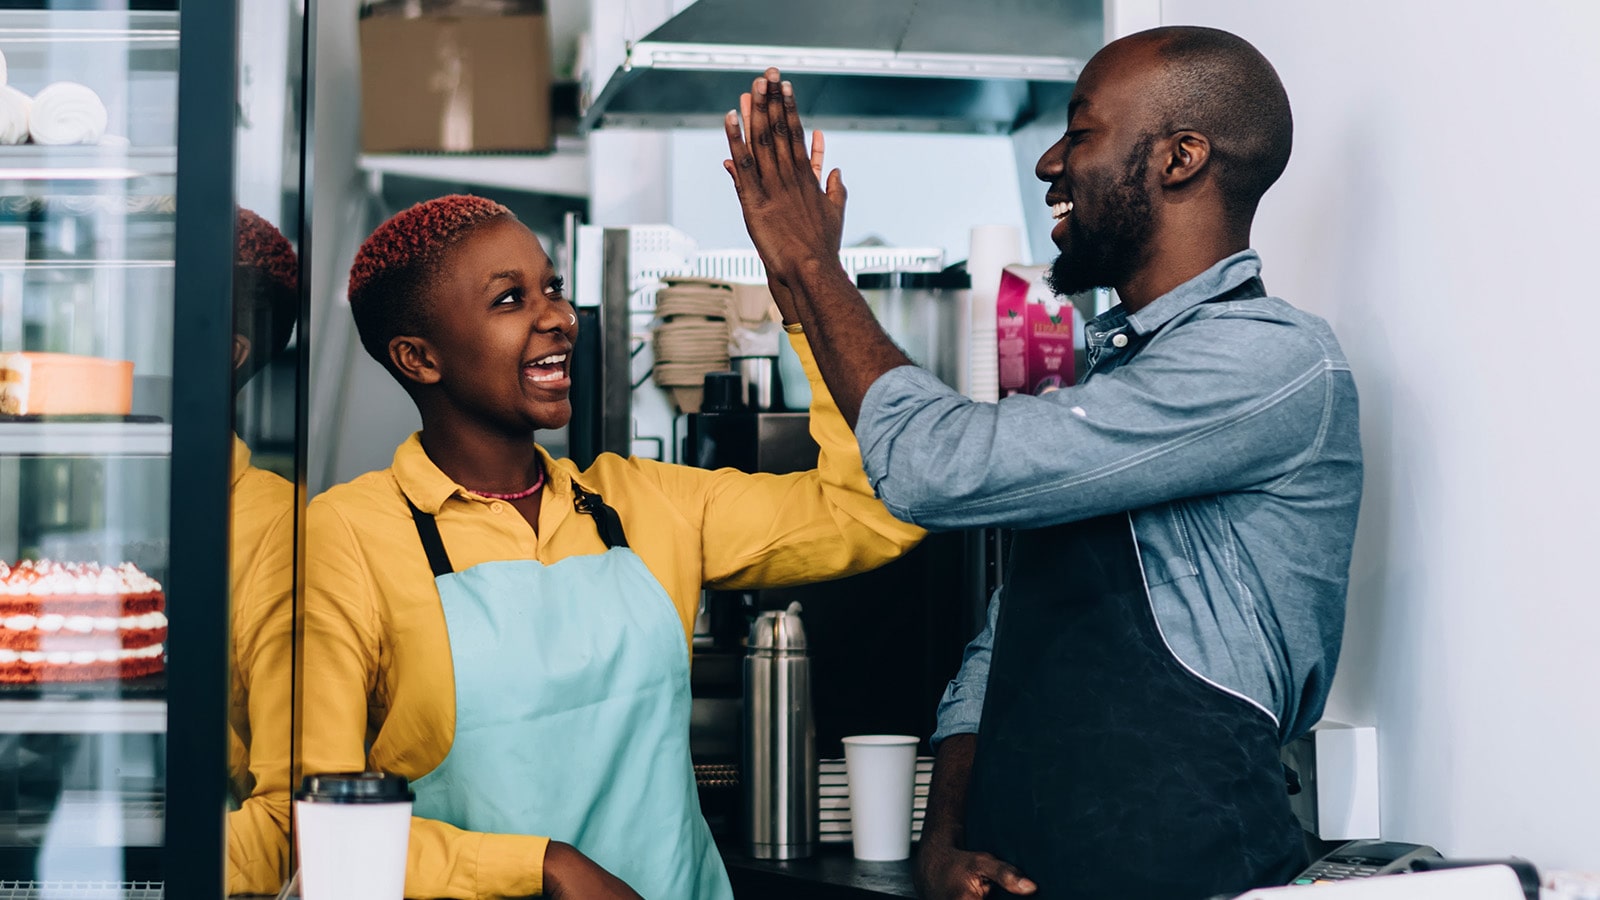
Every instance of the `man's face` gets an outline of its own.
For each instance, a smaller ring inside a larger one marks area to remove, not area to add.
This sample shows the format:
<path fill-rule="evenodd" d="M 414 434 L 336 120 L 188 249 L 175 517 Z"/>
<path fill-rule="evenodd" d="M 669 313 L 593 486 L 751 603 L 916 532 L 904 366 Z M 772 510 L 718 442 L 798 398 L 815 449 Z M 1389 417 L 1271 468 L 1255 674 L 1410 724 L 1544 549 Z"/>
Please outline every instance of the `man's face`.
<path fill-rule="evenodd" d="M 1061 252 L 1052 266 L 1048 283 L 1060 295 L 1123 284 L 1142 266 L 1154 227 L 1155 209 L 1148 175 L 1155 138 L 1147 123 L 1148 112 L 1140 96 L 1142 54 L 1136 47 L 1109 47 L 1088 64 L 1074 91 L 1066 134 L 1040 158 L 1035 175 L 1050 185 L 1045 197 L 1058 219 L 1051 236 Z"/>

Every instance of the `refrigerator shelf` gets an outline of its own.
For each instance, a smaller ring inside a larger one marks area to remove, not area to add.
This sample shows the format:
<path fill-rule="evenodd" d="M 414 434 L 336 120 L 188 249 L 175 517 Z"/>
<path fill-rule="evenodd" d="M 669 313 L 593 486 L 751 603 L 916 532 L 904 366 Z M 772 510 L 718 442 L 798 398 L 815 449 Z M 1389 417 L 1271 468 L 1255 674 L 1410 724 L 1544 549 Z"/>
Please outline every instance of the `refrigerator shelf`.
<path fill-rule="evenodd" d="M 97 900 L 160 900 L 164 895 L 163 884 L 154 882 L 66 882 L 0 881 L 0 900 Z"/>
<path fill-rule="evenodd" d="M 98 421 L 94 422 L 45 420 L 38 421 L 0 421 L 0 456 L 151 457 L 166 457 L 171 453 L 172 429 L 169 423 L 155 422 Z"/>
<path fill-rule="evenodd" d="M 0 699 L 0 732 L 11 734 L 161 734 L 167 730 L 167 703 L 160 699 L 53 699 Z"/>
<path fill-rule="evenodd" d="M 177 152 L 175 147 L 139 147 L 106 145 L 84 146 L 51 146 L 25 144 L 0 147 L 0 184 L 21 182 L 58 181 L 124 182 L 146 177 L 176 175 Z"/>

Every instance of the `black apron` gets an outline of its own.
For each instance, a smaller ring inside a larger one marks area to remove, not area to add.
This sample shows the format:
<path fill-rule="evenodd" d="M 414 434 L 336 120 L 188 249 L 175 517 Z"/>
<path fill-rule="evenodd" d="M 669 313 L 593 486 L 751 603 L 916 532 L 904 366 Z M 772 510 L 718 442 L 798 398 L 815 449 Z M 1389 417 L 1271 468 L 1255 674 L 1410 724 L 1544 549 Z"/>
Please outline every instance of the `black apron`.
<path fill-rule="evenodd" d="M 1288 882 L 1307 862 L 1300 827 L 1289 806 L 1276 726 L 1264 712 L 1200 680 L 1170 653 L 1154 619 L 1129 515 L 1115 515 L 1016 534 L 997 627 L 966 811 L 967 849 L 988 852 L 1017 867 L 1039 886 L 1038 900 L 1192 900 Z"/>

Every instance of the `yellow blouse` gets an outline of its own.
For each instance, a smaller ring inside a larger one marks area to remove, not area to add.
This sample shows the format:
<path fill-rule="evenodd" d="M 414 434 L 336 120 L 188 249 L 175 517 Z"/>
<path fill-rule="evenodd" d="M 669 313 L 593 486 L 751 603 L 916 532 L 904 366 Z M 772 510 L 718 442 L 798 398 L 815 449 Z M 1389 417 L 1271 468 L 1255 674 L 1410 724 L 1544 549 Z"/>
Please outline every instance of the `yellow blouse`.
<path fill-rule="evenodd" d="M 361 476 L 318 497 L 308 506 L 302 762 L 305 773 L 381 769 L 418 779 L 440 764 L 453 743 L 455 708 L 450 647 L 438 594 L 405 500 L 433 515 L 456 571 L 491 561 L 532 558 L 548 565 L 572 555 L 603 553 L 593 520 L 573 510 L 572 482 L 599 494 L 621 517 L 629 542 L 675 603 L 689 642 L 703 587 L 735 589 L 782 586 L 826 580 L 873 569 L 897 558 L 920 542 L 924 531 L 894 519 L 874 497 L 853 436 L 820 378 L 803 335 L 790 335 L 814 391 L 810 431 L 822 450 L 817 470 L 786 475 L 715 471 L 604 454 L 587 471 L 541 452 L 548 476 L 536 533 L 511 505 L 470 494 L 434 466 L 415 435 L 398 448 L 390 469 Z M 444 822 L 413 819 L 406 885 L 407 897 L 470 898 L 519 897 L 541 892 L 546 837 L 467 833 Z"/>
<path fill-rule="evenodd" d="M 230 777 L 234 797 L 243 803 L 227 816 L 227 889 L 229 894 L 277 894 L 288 868 L 289 791 L 292 729 L 287 714 L 292 702 L 295 486 L 276 474 L 251 466 L 248 446 L 235 437 L 230 517 L 231 627 Z"/>

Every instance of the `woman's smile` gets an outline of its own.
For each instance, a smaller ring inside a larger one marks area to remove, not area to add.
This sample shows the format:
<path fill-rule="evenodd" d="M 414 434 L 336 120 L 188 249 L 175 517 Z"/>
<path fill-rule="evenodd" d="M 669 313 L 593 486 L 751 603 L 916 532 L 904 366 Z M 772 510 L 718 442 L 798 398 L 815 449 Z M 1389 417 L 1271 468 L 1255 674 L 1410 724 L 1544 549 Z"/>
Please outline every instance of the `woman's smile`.
<path fill-rule="evenodd" d="M 570 352 L 563 351 L 548 354 L 524 364 L 522 371 L 524 380 L 531 383 L 542 390 L 566 394 L 571 388 L 570 367 Z"/>

